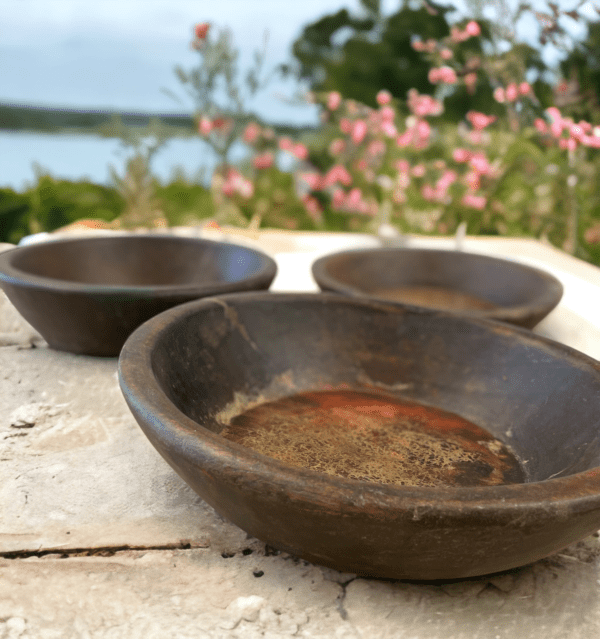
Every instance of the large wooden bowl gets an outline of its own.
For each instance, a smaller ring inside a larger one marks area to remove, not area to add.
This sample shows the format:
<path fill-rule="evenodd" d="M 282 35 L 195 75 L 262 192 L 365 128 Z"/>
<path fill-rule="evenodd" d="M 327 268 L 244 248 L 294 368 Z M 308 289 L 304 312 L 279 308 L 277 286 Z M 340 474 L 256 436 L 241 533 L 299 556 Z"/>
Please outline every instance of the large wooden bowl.
<path fill-rule="evenodd" d="M 247 293 L 196 301 L 167 311 L 136 329 L 123 348 L 119 363 L 120 382 L 126 401 L 143 431 L 162 456 L 207 503 L 250 534 L 281 550 L 342 571 L 380 577 L 432 580 L 461 578 L 507 570 L 540 559 L 596 531 L 600 526 L 600 364 L 578 352 L 515 326 L 453 314 L 384 304 L 329 294 L 277 294 Z M 333 440 L 332 458 L 339 462 L 346 445 L 344 435 L 359 436 L 370 420 L 379 428 L 369 432 L 388 444 L 377 454 L 360 442 L 347 466 L 331 470 L 323 456 L 322 442 Z M 224 435 L 244 416 L 263 417 L 262 428 L 278 437 L 270 454 Z M 407 470 L 404 483 L 357 478 L 355 464 L 366 459 L 375 475 Z M 287 461 L 282 454 L 295 447 L 310 462 L 325 462 L 320 469 Z M 503 447 L 514 455 L 519 473 L 496 473 L 505 462 Z M 409 445 L 390 439 L 398 424 L 407 429 Z M 486 431 L 472 439 L 466 422 Z M 287 412 L 283 422 L 272 409 L 283 406 Z M 313 417 L 299 420 L 306 408 Z M 455 443 L 464 434 L 462 450 Z M 328 405 L 322 397 L 338 399 Z"/>

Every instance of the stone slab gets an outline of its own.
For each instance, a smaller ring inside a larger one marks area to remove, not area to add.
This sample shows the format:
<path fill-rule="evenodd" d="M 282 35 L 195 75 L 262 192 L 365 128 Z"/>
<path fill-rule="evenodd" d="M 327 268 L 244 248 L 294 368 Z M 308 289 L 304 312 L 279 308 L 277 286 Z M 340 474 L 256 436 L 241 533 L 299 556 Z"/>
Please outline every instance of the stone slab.
<path fill-rule="evenodd" d="M 150 446 L 129 412 L 118 388 L 115 359 L 100 359 L 55 352 L 23 321 L 7 299 L 0 294 L 0 553 L 0 639 L 102 639 L 170 637 L 184 638 L 259 637 L 371 637 L 415 639 L 551 639 L 596 637 L 600 632 L 600 547 L 594 535 L 540 562 L 501 575 L 445 584 L 419 584 L 357 578 L 328 570 L 273 551 L 218 516 L 189 489 Z M 565 284 L 565 299 L 536 330 L 600 360 L 600 270 L 531 240 L 484 240 L 465 238 L 462 248 L 522 261 L 550 270 Z M 275 256 L 281 269 L 273 290 L 317 290 L 309 266 L 321 254 L 344 248 L 344 234 L 253 233 L 241 236 L 222 234 L 214 239 L 252 243 Z M 457 240 L 442 238 L 408 238 L 409 245 L 454 248 Z M 357 247 L 357 236 L 351 236 L 348 247 Z"/>
<path fill-rule="evenodd" d="M 598 596 L 599 560 L 598 539 L 591 538 L 547 559 L 509 573 L 454 583 L 424 584 L 358 578 L 315 566 L 286 555 L 274 555 L 254 543 L 232 556 L 223 556 L 212 549 L 125 551 L 108 556 L 97 555 L 61 557 L 55 554 L 25 559 L 0 559 L 0 637 L 8 639 L 220 639 L 277 639 L 282 637 L 368 639 L 590 639 L 600 634 L 600 602 Z"/>

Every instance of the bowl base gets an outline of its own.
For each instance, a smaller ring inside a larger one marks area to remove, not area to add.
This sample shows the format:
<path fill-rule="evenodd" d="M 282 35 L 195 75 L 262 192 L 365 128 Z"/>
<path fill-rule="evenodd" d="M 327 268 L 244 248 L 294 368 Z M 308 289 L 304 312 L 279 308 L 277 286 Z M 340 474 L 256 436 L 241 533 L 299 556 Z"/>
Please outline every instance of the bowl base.
<path fill-rule="evenodd" d="M 478 426 L 454 414 L 370 389 L 341 389 L 305 392 L 255 406 L 234 417 L 221 433 L 223 437 L 292 466 L 369 482 L 411 486 L 486 486 L 524 482 L 524 473 L 518 460 L 506 445 Z"/>

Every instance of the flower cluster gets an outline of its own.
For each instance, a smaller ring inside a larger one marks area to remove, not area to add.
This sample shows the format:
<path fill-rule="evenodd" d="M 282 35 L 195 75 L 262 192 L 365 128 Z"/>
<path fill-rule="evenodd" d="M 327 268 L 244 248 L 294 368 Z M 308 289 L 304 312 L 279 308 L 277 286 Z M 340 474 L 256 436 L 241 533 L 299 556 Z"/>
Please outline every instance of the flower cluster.
<path fill-rule="evenodd" d="M 584 121 L 575 122 L 553 107 L 542 112 L 530 83 L 504 74 L 489 77 L 497 105 L 504 105 L 505 115 L 490 114 L 471 109 L 458 126 L 437 118 L 444 113 L 443 98 L 462 84 L 472 95 L 484 62 L 469 49 L 457 51 L 460 44 L 483 33 L 478 23 L 470 20 L 462 28 L 455 26 L 448 37 L 439 42 L 432 39 L 412 42 L 413 49 L 425 53 L 433 63 L 427 78 L 436 88 L 433 95 L 422 94 L 413 88 L 408 91 L 405 103 L 394 98 L 385 87 L 377 93 L 374 108 L 344 98 L 338 90 L 311 97 L 311 101 L 322 104 L 321 118 L 324 143 L 310 144 L 287 135 L 278 136 L 273 129 L 246 119 L 243 127 L 231 117 L 200 115 L 197 130 L 206 139 L 237 135 L 251 153 L 243 176 L 240 170 L 223 165 L 214 184 L 220 195 L 231 200 L 249 218 L 275 215 L 284 204 L 319 227 L 330 214 L 346 213 L 350 228 L 371 228 L 385 220 L 404 228 L 410 216 L 410 228 L 446 232 L 467 219 L 471 228 L 508 233 L 510 220 L 529 218 L 525 224 L 539 234 L 555 228 L 548 197 L 550 187 L 545 179 L 562 151 L 567 171 L 574 172 L 578 147 L 600 148 L 600 129 Z M 287 194 L 275 187 L 283 160 L 296 163 Z M 195 27 L 195 47 L 205 47 L 210 24 L 204 23 Z M 600 241 L 599 223 L 581 234 L 590 242 Z M 518 203 L 528 188 L 534 204 L 520 211 Z M 578 180 L 571 174 L 564 182 L 571 190 Z M 551 161 L 540 156 L 546 149 L 554 149 Z M 292 229 L 296 223 L 289 218 L 281 223 Z M 567 189 L 556 198 L 569 196 Z"/>
<path fill-rule="evenodd" d="M 549 135 L 557 141 L 559 148 L 574 151 L 581 145 L 593 148 L 600 148 L 600 127 L 593 127 L 591 123 L 584 121 L 580 121 L 576 123 L 570 118 L 563 117 L 559 109 L 555 107 L 550 107 L 546 111 L 549 121 L 549 125 L 544 119 L 540 118 L 536 119 L 534 123 L 537 130 L 543 135 Z"/>

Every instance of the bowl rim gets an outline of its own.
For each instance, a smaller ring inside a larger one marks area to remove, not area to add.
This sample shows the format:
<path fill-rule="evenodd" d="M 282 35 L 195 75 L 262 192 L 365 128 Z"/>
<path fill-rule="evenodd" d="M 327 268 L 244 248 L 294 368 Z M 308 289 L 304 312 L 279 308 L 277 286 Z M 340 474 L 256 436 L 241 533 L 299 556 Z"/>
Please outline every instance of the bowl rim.
<path fill-rule="evenodd" d="M 142 297 L 166 297 L 196 293 L 206 295 L 235 292 L 242 290 L 251 290 L 267 282 L 269 286 L 277 274 L 277 264 L 273 258 L 260 250 L 232 242 L 221 242 L 205 238 L 185 237 L 174 234 L 162 233 L 118 233 L 120 234 L 50 239 L 9 249 L 0 253 L 0 289 L 4 284 L 15 287 L 66 293 L 76 293 L 114 296 L 119 295 L 138 295 Z M 250 276 L 231 282 L 209 282 L 202 284 L 194 283 L 170 285 L 117 285 L 77 282 L 30 273 L 13 265 L 14 258 L 24 253 L 31 253 L 51 245 L 58 249 L 67 244 L 78 244 L 138 241 L 160 241 L 166 239 L 172 241 L 227 250 L 231 248 L 245 252 L 258 258 L 261 262 L 258 271 Z"/>
<path fill-rule="evenodd" d="M 521 319 L 525 315 L 536 315 L 541 313 L 545 316 L 558 305 L 564 294 L 564 288 L 561 282 L 553 275 L 541 269 L 515 261 L 490 255 L 457 250 L 410 247 L 378 247 L 376 248 L 364 248 L 339 251 L 322 256 L 313 263 L 311 269 L 313 277 L 319 286 L 325 290 L 338 292 L 351 297 L 367 297 L 373 300 L 379 300 L 387 303 L 404 304 L 400 302 L 393 302 L 369 293 L 343 282 L 330 275 L 328 271 L 328 265 L 331 259 L 341 259 L 358 255 L 381 255 L 385 254 L 396 255 L 403 253 L 422 253 L 432 255 L 451 256 L 463 256 L 467 259 L 472 258 L 478 259 L 483 262 L 494 263 L 502 267 L 510 266 L 536 275 L 545 285 L 543 289 L 528 302 L 511 306 L 502 306 L 492 309 L 468 311 L 470 316 L 505 321 Z"/>
<path fill-rule="evenodd" d="M 206 473 L 225 474 L 240 482 L 251 473 L 253 480 L 253 490 L 282 491 L 292 499 L 307 500 L 330 509 L 333 502 L 351 511 L 370 509 L 373 513 L 414 509 L 415 520 L 426 514 L 444 516 L 453 515 L 462 519 L 473 517 L 477 518 L 501 511 L 518 516 L 534 511 L 565 516 L 598 507 L 600 503 L 600 466 L 567 476 L 520 484 L 472 487 L 419 487 L 379 484 L 324 474 L 307 469 L 293 467 L 224 438 L 186 416 L 167 396 L 154 376 L 151 365 L 152 350 L 158 339 L 176 323 L 216 304 L 227 307 L 229 302 L 293 301 L 304 300 L 322 304 L 354 305 L 398 314 L 413 313 L 451 317 L 503 334 L 512 334 L 552 352 L 576 366 L 591 368 L 600 378 L 600 362 L 576 350 L 522 328 L 491 320 L 462 316 L 455 313 L 395 305 L 325 293 L 269 293 L 251 292 L 204 298 L 174 307 L 150 319 L 131 334 L 122 349 L 118 364 L 118 376 L 122 392 L 133 414 L 143 416 L 144 430 L 159 450 L 168 451 L 168 457 L 184 459 L 193 464 L 200 460 Z"/>

